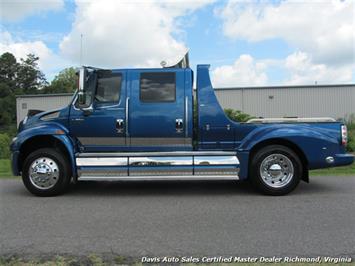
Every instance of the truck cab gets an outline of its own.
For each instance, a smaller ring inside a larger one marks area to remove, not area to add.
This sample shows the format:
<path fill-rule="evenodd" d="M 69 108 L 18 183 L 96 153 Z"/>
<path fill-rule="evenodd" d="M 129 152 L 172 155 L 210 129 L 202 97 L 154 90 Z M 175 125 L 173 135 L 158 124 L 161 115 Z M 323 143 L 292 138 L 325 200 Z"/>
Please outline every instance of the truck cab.
<path fill-rule="evenodd" d="M 240 180 L 249 179 L 256 188 L 263 193 L 273 195 L 284 195 L 295 189 L 301 180 L 308 182 L 308 170 L 351 164 L 354 159 L 353 155 L 345 153 L 347 134 L 345 125 L 330 118 L 270 119 L 256 119 L 243 123 L 232 121 L 226 116 L 215 95 L 209 76 L 209 65 L 197 65 L 196 94 L 193 89 L 193 72 L 188 65 L 188 59 L 186 55 L 178 64 L 169 67 L 145 69 L 100 69 L 89 67 L 82 67 L 78 72 L 78 89 L 69 105 L 61 109 L 29 115 L 21 123 L 18 134 L 11 143 L 12 159 L 12 168 L 15 175 L 21 175 L 25 186 L 32 193 L 39 196 L 51 196 L 63 193 L 71 182 L 94 180 L 99 181 L 180 180 Z"/>

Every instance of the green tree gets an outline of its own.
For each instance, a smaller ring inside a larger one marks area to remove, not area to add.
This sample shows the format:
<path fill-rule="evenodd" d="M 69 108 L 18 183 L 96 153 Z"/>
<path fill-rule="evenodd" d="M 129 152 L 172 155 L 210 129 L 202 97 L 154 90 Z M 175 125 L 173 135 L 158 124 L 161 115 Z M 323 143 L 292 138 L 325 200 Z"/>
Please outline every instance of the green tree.
<path fill-rule="evenodd" d="M 56 76 L 55 77 L 49 86 L 48 86 L 42 90 L 42 93 L 70 93 L 74 92 L 77 86 L 77 78 L 75 69 L 72 67 L 63 70 Z"/>
<path fill-rule="evenodd" d="M 249 119 L 256 118 L 239 110 L 236 110 L 228 108 L 226 109 L 224 109 L 225 114 L 232 120 L 239 122 L 245 122 L 249 120 Z"/>
<path fill-rule="evenodd" d="M 38 62 L 39 58 L 32 54 L 27 55 L 26 59 L 21 59 L 19 63 L 11 53 L 5 52 L 0 57 L 0 131 L 5 132 L 14 129 L 16 122 L 16 95 L 22 94 L 37 93 L 39 89 L 47 84 L 44 74 L 38 69 Z"/>
<path fill-rule="evenodd" d="M 33 54 L 28 54 L 26 59 L 20 59 L 21 62 L 18 69 L 17 79 L 19 88 L 21 89 L 24 94 L 30 94 L 34 93 L 34 94 L 38 92 L 39 91 L 37 90 L 42 88 L 48 84 L 43 73 L 39 70 L 38 65 L 38 63 L 39 57 L 37 57 Z"/>

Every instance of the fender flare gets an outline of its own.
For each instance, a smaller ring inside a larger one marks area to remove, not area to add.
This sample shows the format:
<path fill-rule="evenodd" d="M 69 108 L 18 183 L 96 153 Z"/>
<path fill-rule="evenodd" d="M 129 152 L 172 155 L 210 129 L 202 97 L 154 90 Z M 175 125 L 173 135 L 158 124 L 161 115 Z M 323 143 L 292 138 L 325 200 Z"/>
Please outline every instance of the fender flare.
<path fill-rule="evenodd" d="M 277 126 L 273 125 L 257 128 L 247 135 L 238 148 L 239 151 L 246 151 L 249 155 L 248 161 L 250 161 L 253 152 L 258 147 L 262 147 L 268 144 L 278 144 L 287 146 L 294 150 L 299 154 L 306 170 L 317 168 L 327 167 L 324 159 L 327 152 L 334 152 L 339 146 L 338 140 L 335 135 L 310 126 L 296 124 L 298 125 L 283 125 Z M 308 171 L 304 171 L 303 180 L 308 181 Z"/>
<path fill-rule="evenodd" d="M 47 137 L 49 136 L 54 138 L 60 142 L 66 150 L 71 168 L 73 177 L 77 176 L 75 156 L 76 150 L 75 142 L 69 135 L 69 130 L 62 125 L 58 123 L 52 122 L 48 122 L 32 128 L 29 128 L 19 133 L 16 138 L 11 145 L 11 150 L 19 155 L 20 155 L 20 151 L 24 144 L 36 137 Z"/>

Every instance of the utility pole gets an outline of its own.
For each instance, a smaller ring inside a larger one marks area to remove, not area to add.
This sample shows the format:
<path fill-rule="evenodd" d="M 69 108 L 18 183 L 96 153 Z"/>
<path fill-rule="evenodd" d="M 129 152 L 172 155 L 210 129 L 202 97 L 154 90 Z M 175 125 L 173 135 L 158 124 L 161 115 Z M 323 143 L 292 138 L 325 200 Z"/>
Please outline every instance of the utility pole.
<path fill-rule="evenodd" d="M 80 34 L 80 66 L 82 66 L 82 42 L 83 34 Z"/>

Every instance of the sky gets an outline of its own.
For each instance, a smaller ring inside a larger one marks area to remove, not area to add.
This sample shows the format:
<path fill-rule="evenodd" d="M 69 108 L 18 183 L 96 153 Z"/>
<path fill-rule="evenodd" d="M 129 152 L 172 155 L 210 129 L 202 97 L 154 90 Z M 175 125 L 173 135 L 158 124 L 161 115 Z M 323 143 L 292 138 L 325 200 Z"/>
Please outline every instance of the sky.
<path fill-rule="evenodd" d="M 153 1 L 103 0 L 99 1 L 79 0 L 0 0 L 0 53 L 11 52 L 18 58 L 23 58 L 29 53 L 33 53 L 40 57 L 39 66 L 50 82 L 64 68 L 74 66 L 87 65 L 105 68 L 158 67 L 163 60 L 173 65 L 189 50 L 191 68 L 195 69 L 197 64 L 211 64 L 210 70 L 213 86 L 218 87 L 326 84 L 355 83 L 355 0 L 272 1 L 216 0 L 179 0 Z"/>

